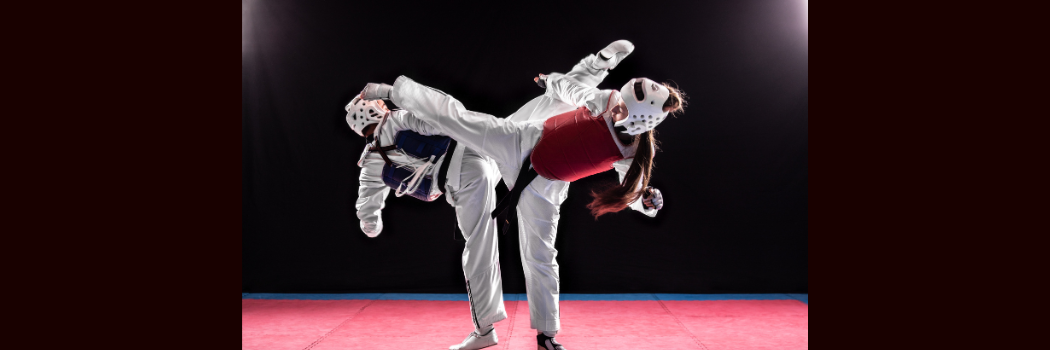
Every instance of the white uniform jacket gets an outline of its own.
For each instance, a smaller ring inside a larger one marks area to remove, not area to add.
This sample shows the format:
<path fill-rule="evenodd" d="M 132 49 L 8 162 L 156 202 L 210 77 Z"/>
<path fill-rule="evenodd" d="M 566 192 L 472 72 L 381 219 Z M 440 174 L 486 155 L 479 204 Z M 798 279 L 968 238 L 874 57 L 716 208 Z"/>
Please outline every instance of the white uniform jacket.
<path fill-rule="evenodd" d="M 392 110 L 377 126 L 372 142 L 366 145 L 358 163 L 362 169 L 359 176 L 359 183 L 358 198 L 356 202 L 357 215 L 360 220 L 361 230 L 370 237 L 375 237 L 380 234 L 383 228 L 381 212 L 385 205 L 385 200 L 391 189 L 382 181 L 382 172 L 385 162 L 378 152 L 368 151 L 373 147 L 394 145 L 396 136 L 400 131 L 410 130 L 425 136 L 439 135 L 434 127 L 415 117 L 410 112 L 403 110 Z M 424 165 L 427 161 L 405 154 L 402 150 L 387 151 L 387 156 L 396 165 L 407 169 L 414 170 Z M 438 188 L 438 173 L 443 162 L 447 161 L 447 153 L 436 160 L 426 174 L 432 176 L 432 191 L 443 189 Z M 458 168 L 449 167 L 449 178 L 458 178 Z M 457 149 L 454 155 L 462 157 L 462 149 Z"/>

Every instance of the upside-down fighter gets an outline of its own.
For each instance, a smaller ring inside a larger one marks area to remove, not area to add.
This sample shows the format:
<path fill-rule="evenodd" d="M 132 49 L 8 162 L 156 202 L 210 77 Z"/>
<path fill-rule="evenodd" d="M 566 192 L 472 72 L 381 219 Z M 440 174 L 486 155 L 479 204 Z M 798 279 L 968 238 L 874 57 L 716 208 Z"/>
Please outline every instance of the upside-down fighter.
<path fill-rule="evenodd" d="M 502 294 L 502 284 L 498 261 L 498 245 L 495 222 L 486 214 L 496 206 L 495 186 L 499 178 L 494 162 L 468 147 L 440 134 L 431 126 L 415 117 L 410 111 L 388 109 L 383 101 L 367 101 L 355 97 L 346 107 L 346 120 L 353 131 L 368 141 L 358 163 L 361 168 L 356 206 L 361 229 L 368 237 L 377 237 L 383 230 L 382 211 L 385 206 L 385 200 L 392 188 L 398 196 L 406 194 L 424 201 L 433 201 L 444 192 L 446 201 L 455 208 L 458 225 L 466 241 L 461 260 L 466 284 L 472 321 L 476 334 L 483 335 L 495 345 L 496 339 L 493 324 L 506 318 Z"/>

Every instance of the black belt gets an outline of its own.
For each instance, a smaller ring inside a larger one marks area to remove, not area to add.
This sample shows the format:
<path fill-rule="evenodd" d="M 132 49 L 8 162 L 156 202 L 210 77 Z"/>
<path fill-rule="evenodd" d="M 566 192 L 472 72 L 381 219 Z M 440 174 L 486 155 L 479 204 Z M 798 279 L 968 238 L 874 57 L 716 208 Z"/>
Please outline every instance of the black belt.
<path fill-rule="evenodd" d="M 499 200 L 495 210 L 491 213 L 491 217 L 497 218 L 497 225 L 504 225 L 500 231 L 505 234 L 509 227 L 509 219 L 514 219 L 516 215 L 516 210 L 511 210 L 507 214 L 507 209 L 513 206 L 516 207 L 520 198 L 520 195 L 524 190 L 539 174 L 531 166 L 531 153 L 523 162 L 514 186 L 504 197 Z"/>

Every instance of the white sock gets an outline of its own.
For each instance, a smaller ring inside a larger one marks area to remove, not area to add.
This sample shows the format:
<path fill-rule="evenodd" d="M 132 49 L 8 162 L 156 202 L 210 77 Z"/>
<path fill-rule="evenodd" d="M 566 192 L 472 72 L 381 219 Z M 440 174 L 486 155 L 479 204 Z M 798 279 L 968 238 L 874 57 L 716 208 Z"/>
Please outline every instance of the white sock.
<path fill-rule="evenodd" d="M 537 331 L 539 335 L 541 333 L 547 336 L 548 337 L 554 338 L 558 332 L 557 330 L 553 331 Z"/>
<path fill-rule="evenodd" d="M 387 84 L 379 83 L 368 83 L 362 92 L 363 98 L 370 99 L 385 99 L 389 100 L 391 96 L 392 86 Z"/>
<path fill-rule="evenodd" d="M 494 325 L 490 324 L 486 326 L 482 326 L 481 328 L 477 329 L 477 333 L 482 336 L 486 335 L 494 329 Z"/>

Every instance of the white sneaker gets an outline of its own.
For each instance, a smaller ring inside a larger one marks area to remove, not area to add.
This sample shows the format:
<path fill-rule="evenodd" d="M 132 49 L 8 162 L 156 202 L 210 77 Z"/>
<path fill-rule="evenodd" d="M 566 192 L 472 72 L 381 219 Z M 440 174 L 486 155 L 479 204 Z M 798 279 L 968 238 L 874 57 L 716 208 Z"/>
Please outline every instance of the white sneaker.
<path fill-rule="evenodd" d="M 475 329 L 464 341 L 457 345 L 450 346 L 449 350 L 476 350 L 496 345 L 498 340 L 496 335 L 495 328 L 494 328 L 485 335 L 479 335 Z"/>

